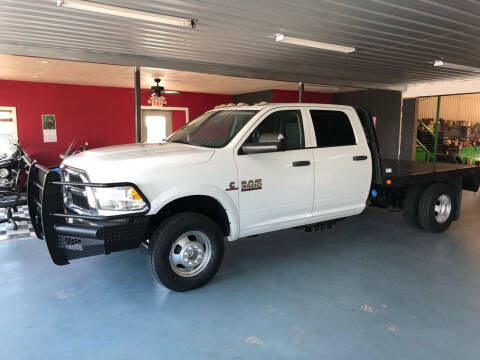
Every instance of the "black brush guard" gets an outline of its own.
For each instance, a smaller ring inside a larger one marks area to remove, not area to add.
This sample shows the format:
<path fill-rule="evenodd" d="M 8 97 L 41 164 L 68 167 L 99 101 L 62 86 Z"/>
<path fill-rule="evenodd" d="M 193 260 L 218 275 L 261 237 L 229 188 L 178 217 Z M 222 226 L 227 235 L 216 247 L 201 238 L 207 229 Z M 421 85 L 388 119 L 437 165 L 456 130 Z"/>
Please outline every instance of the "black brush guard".
<path fill-rule="evenodd" d="M 139 246 L 142 241 L 146 239 L 150 217 L 145 215 L 149 209 L 148 201 L 146 212 L 130 215 L 103 216 L 95 215 L 86 215 L 73 213 L 66 209 L 63 202 L 62 186 L 67 185 L 90 187 L 133 186 L 145 200 L 146 199 L 141 192 L 134 184 L 126 183 L 80 183 L 62 182 L 58 171 L 48 169 L 38 164 L 32 164 L 29 174 L 27 191 L 28 195 L 28 208 L 33 228 L 37 237 L 46 241 L 53 262 L 58 265 L 68 264 L 69 260 L 135 248 Z"/>

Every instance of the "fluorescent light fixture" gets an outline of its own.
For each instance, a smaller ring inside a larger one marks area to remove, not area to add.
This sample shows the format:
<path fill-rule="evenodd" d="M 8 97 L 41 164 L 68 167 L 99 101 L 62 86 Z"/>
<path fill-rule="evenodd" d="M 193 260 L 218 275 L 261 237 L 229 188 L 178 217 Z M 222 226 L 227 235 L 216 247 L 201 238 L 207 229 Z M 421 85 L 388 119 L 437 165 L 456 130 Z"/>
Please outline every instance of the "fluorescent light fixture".
<path fill-rule="evenodd" d="M 80 10 L 128 18 L 165 24 L 187 27 L 188 26 L 195 27 L 197 20 L 193 19 L 178 17 L 156 13 L 138 10 L 122 7 L 104 4 L 96 2 L 83 0 L 57 0 L 57 6 L 60 7 L 70 8 Z"/>
<path fill-rule="evenodd" d="M 449 69 L 459 70 L 469 72 L 480 72 L 480 68 L 463 65 L 450 63 L 445 62 L 441 60 L 435 60 L 434 62 L 434 66 L 437 67 L 443 67 Z"/>
<path fill-rule="evenodd" d="M 321 42 L 304 39 L 288 36 L 281 34 L 277 34 L 275 37 L 275 41 L 280 42 L 302 46 L 321 49 L 331 51 L 346 53 L 351 53 L 355 51 L 355 47 L 350 47 L 339 45 Z"/>

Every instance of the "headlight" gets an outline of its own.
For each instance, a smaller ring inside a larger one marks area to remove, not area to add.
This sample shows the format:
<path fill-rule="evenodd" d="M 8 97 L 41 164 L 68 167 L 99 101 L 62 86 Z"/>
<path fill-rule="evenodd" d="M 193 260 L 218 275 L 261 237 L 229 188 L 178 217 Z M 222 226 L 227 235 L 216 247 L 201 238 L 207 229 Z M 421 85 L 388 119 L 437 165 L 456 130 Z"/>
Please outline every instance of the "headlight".
<path fill-rule="evenodd" d="M 139 211 L 147 209 L 147 204 L 138 192 L 131 186 L 123 186 L 119 187 L 104 187 L 106 188 L 96 187 L 93 190 L 99 212 L 102 210 L 111 211 L 116 211 L 120 212 L 125 211 Z"/>
<path fill-rule="evenodd" d="M 1 168 L 0 171 L 0 178 L 4 178 L 8 177 L 9 173 L 10 173 L 8 169 L 6 168 Z"/>

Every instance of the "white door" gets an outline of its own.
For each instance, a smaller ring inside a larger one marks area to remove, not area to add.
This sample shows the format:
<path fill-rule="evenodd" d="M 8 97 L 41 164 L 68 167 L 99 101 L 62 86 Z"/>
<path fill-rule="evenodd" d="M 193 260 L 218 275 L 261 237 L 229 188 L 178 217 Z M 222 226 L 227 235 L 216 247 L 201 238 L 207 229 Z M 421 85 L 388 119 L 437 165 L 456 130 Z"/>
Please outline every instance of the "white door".
<path fill-rule="evenodd" d="M 305 147 L 305 127 L 301 111 L 297 109 L 271 111 L 254 129 L 242 143 L 257 143 L 262 134 L 283 135 L 286 139 L 286 150 L 266 153 L 250 154 L 242 154 L 240 149 L 235 154 L 238 170 L 240 221 L 241 234 L 245 235 L 262 226 L 267 228 L 277 223 L 282 223 L 312 217 L 314 179 L 313 160 L 313 149 Z"/>
<path fill-rule="evenodd" d="M 319 216 L 326 215 L 332 218 L 351 215 L 358 213 L 365 207 L 365 203 L 369 193 L 371 182 L 371 162 L 370 153 L 360 121 L 351 122 L 349 117 L 358 117 L 353 112 L 347 115 L 344 111 L 319 109 L 312 108 L 308 111 L 312 121 L 314 138 L 316 145 L 314 149 L 315 169 L 315 190 L 313 216 Z"/>
<path fill-rule="evenodd" d="M 142 110 L 142 130 L 141 134 L 143 143 L 160 143 L 169 136 L 172 132 L 172 116 L 171 111 L 159 110 Z"/>

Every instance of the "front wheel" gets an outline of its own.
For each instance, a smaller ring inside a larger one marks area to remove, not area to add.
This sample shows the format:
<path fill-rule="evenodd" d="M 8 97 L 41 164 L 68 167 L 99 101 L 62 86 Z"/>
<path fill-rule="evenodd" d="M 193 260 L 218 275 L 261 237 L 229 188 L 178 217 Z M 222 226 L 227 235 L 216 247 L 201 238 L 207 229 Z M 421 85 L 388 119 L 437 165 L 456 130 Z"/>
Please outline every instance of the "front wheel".
<path fill-rule="evenodd" d="M 150 267 L 156 279 L 169 289 L 176 291 L 185 291 L 197 288 L 202 286 L 211 280 L 218 270 L 223 259 L 224 249 L 223 237 L 217 224 L 210 218 L 202 214 L 187 212 L 174 215 L 163 222 L 154 232 L 149 249 L 148 259 Z"/>
<path fill-rule="evenodd" d="M 418 217 L 420 226 L 425 230 L 431 232 L 443 232 L 448 228 L 453 220 L 456 209 L 456 199 L 452 187 L 444 183 L 434 183 L 427 187 L 420 198 L 418 206 Z"/>

